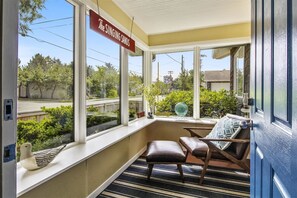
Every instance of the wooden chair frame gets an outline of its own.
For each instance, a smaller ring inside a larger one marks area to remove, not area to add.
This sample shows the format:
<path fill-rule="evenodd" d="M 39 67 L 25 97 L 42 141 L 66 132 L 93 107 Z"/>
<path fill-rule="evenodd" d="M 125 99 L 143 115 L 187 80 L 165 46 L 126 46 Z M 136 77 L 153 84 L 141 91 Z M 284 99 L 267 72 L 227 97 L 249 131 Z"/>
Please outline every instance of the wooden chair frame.
<path fill-rule="evenodd" d="M 249 163 L 247 159 L 248 153 L 249 155 L 250 144 L 249 144 L 244 152 L 243 157 L 239 160 L 237 159 L 227 152 L 216 147 L 211 141 L 220 141 L 236 143 L 248 143 L 251 141 L 248 139 L 210 139 L 201 137 L 201 136 L 193 131 L 194 130 L 210 130 L 213 128 L 207 127 L 184 127 L 185 130 L 189 131 L 192 137 L 198 137 L 199 140 L 207 144 L 208 146 L 206 157 L 201 159 L 204 163 L 203 170 L 202 170 L 199 183 L 202 184 L 206 173 L 209 162 L 211 159 L 212 152 L 216 151 L 222 155 L 230 161 L 236 164 L 246 171 L 248 173 L 250 173 L 250 168 Z M 188 156 L 189 151 L 187 150 L 186 156 Z"/>
<path fill-rule="evenodd" d="M 183 172 L 182 165 L 186 163 L 176 162 L 147 162 L 148 166 L 148 168 L 147 179 L 150 180 L 150 179 L 154 165 L 157 164 L 176 164 L 179 171 L 182 182 L 184 183 L 184 177 Z"/>

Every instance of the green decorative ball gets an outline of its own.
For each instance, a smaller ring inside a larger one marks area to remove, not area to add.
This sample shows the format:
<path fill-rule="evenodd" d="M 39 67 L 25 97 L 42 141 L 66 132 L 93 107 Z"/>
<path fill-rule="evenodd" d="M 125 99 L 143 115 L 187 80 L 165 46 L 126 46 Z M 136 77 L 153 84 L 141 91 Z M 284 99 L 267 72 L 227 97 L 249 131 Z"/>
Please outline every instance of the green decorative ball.
<path fill-rule="evenodd" d="M 181 103 L 177 103 L 175 106 L 175 113 L 179 116 L 183 117 L 187 114 L 188 110 L 188 106 L 183 102 L 179 102 Z"/>

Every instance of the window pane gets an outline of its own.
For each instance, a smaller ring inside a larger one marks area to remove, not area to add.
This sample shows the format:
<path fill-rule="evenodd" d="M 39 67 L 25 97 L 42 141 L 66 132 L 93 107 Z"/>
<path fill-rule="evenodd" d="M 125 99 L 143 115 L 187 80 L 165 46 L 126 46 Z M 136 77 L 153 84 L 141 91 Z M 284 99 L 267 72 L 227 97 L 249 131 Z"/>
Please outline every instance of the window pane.
<path fill-rule="evenodd" d="M 89 15 L 86 15 L 86 35 L 87 59 L 86 71 L 87 88 L 86 92 L 87 106 L 87 135 L 98 133 L 121 124 L 120 110 L 120 49 L 119 45 L 113 42 L 90 29 Z"/>
<path fill-rule="evenodd" d="M 153 61 L 153 72 L 152 79 L 153 77 L 153 82 L 160 90 L 160 94 L 157 98 L 158 101 L 156 107 L 156 115 L 164 116 L 177 115 L 175 111 L 175 106 L 179 103 L 185 103 L 188 108 L 186 115 L 180 114 L 178 115 L 183 116 L 193 116 L 193 57 L 193 51 L 186 52 L 180 52 L 172 53 L 156 54 L 155 58 Z"/>
<path fill-rule="evenodd" d="M 201 78 L 200 97 L 200 118 L 209 117 L 218 118 L 228 113 L 235 113 L 237 106 L 237 101 L 234 95 L 230 90 L 230 52 L 231 48 L 227 47 L 228 48 L 219 48 L 215 49 L 201 50 L 201 73 L 200 80 Z"/>
<path fill-rule="evenodd" d="M 134 120 L 140 112 L 143 112 L 143 98 L 142 94 L 143 80 L 143 51 L 140 49 L 136 47 L 136 52 L 134 53 L 129 53 L 128 62 L 129 60 L 129 120 Z"/>
<path fill-rule="evenodd" d="M 19 57 L 18 80 L 18 95 L 17 126 L 18 146 L 26 142 L 32 143 L 33 151 L 45 149 L 74 141 L 74 117 L 73 104 L 74 84 L 73 80 L 74 70 L 73 60 L 74 48 L 74 6 L 64 0 L 45 0 L 44 6 L 41 10 L 37 9 L 41 17 L 24 26 L 22 16 L 20 21 L 21 25 L 19 40 Z M 20 10 L 21 13 L 25 12 Z"/>

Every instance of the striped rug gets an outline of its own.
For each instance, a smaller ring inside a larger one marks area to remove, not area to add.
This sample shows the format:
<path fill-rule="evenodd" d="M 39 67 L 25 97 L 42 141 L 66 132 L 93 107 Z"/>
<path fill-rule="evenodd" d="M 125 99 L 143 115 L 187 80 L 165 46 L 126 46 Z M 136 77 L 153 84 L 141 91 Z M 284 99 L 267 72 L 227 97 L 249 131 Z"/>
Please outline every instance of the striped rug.
<path fill-rule="evenodd" d="M 139 158 L 128 168 L 96 198 L 107 197 L 138 197 L 142 198 L 147 197 L 162 197 L 166 198 L 179 197 L 183 198 L 202 197 L 220 198 L 231 197 L 249 197 L 249 178 L 246 174 L 229 169 L 215 168 L 209 168 L 205 177 L 203 185 L 198 185 L 199 176 L 202 169 L 200 166 L 192 165 L 183 165 L 184 176 L 185 178 L 185 183 L 182 183 L 176 165 L 155 165 L 152 174 L 150 181 L 147 180 L 147 166 L 145 158 Z"/>

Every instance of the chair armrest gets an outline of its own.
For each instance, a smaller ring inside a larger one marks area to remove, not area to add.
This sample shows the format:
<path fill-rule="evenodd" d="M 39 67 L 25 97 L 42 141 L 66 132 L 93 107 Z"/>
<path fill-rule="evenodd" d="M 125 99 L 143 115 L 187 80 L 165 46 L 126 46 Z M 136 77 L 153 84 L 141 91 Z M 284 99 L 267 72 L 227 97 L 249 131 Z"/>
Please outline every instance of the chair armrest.
<path fill-rule="evenodd" d="M 212 130 L 213 127 L 184 127 L 183 129 L 187 130 L 189 133 L 190 131 L 191 137 L 196 137 L 201 138 L 203 137 L 193 131 L 194 130 Z"/>
<path fill-rule="evenodd" d="M 212 127 L 183 127 L 183 129 L 189 130 L 187 129 L 192 130 L 211 130 L 214 128 Z"/>
<path fill-rule="evenodd" d="M 248 139 L 221 139 L 205 138 L 200 138 L 198 139 L 204 142 L 217 141 L 229 142 L 240 143 L 248 143 L 251 141 Z"/>

